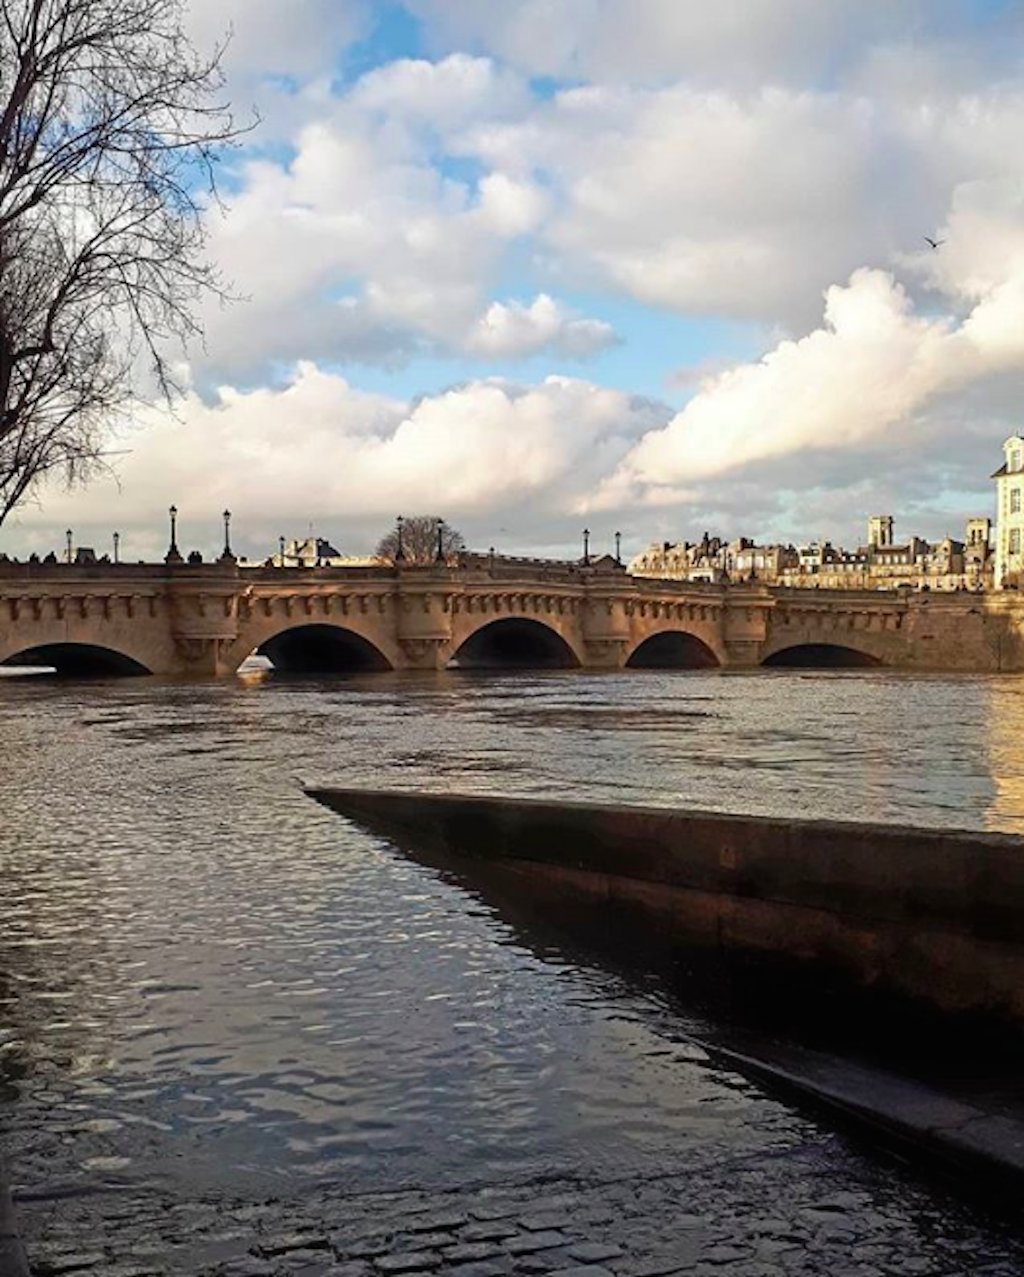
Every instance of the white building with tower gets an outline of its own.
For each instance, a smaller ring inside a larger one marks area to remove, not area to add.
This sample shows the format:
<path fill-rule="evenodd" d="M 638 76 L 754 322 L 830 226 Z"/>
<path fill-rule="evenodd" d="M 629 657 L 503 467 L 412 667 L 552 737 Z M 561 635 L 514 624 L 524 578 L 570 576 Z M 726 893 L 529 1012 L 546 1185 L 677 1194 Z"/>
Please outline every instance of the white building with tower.
<path fill-rule="evenodd" d="M 995 584 L 997 588 L 1018 588 L 1024 579 L 1024 438 L 1014 434 L 1004 442 L 1004 463 L 993 476 L 997 486 L 996 511 Z"/>

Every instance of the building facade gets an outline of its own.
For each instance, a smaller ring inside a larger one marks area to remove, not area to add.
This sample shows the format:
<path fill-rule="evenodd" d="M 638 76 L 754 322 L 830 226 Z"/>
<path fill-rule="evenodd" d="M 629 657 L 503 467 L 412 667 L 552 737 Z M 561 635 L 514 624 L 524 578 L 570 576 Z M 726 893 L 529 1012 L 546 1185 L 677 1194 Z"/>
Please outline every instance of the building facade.
<path fill-rule="evenodd" d="M 964 541 L 948 537 L 932 544 L 916 535 L 900 543 L 894 539 L 895 521 L 891 514 L 870 517 L 867 543 L 851 551 L 820 540 L 798 547 L 787 545 L 759 545 L 746 537 L 730 542 L 705 534 L 700 543 L 654 544 L 630 563 L 633 575 L 692 581 L 732 582 L 751 581 L 801 588 L 889 590 L 903 586 L 914 589 L 953 590 L 990 588 L 993 583 L 993 555 L 991 547 L 991 520 L 983 517 L 969 520 Z"/>
<path fill-rule="evenodd" d="M 1020 588 L 1024 574 L 1024 438 L 1015 434 L 1006 440 L 1003 446 L 1005 463 L 993 475 L 997 487 L 996 506 L 995 585 L 998 589 Z"/>

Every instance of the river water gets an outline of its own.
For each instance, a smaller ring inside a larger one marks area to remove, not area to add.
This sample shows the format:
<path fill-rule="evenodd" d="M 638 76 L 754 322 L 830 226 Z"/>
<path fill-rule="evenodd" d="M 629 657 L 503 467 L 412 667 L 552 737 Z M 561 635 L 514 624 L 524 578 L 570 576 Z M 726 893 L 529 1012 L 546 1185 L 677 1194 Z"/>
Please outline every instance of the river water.
<path fill-rule="evenodd" d="M 0 682 L 0 871 L 0 1141 L 18 1189 L 30 1199 L 89 1191 L 266 1194 L 286 1184 L 325 1182 L 358 1192 L 423 1184 L 485 1183 L 589 1167 L 596 1175 L 680 1166 L 695 1147 L 728 1156 L 804 1140 L 814 1122 L 706 1058 L 656 990 L 640 990 L 557 949 L 529 943 L 477 897 L 319 807 L 302 794 L 303 783 L 363 784 L 682 804 L 721 810 L 1024 831 L 1024 678 L 926 678 L 879 671 L 707 673 L 373 675 L 347 679 L 281 679 L 256 672 L 207 685 L 143 679 L 74 684 L 15 677 Z"/>

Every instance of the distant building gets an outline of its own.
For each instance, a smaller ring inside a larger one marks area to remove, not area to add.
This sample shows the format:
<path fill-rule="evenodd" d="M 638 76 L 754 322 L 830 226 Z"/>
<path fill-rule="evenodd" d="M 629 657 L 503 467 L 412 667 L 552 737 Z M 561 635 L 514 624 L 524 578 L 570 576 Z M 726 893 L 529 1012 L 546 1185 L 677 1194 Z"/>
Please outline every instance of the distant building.
<path fill-rule="evenodd" d="M 890 514 L 883 516 L 874 516 L 869 519 L 869 533 L 868 544 L 873 548 L 887 547 L 893 545 L 894 533 L 894 519 Z"/>
<path fill-rule="evenodd" d="M 1013 435 L 1004 442 L 1004 464 L 993 474 L 997 486 L 996 509 L 995 583 L 997 588 L 1019 588 L 1024 570 L 1024 501 L 1021 496 L 1024 491 L 1024 439 L 1019 435 Z"/>
<path fill-rule="evenodd" d="M 965 586 L 970 589 L 977 589 L 992 584 L 994 576 L 994 552 L 992 546 L 992 520 L 987 517 L 971 519 L 967 523 L 964 550 L 964 566 Z"/>
<path fill-rule="evenodd" d="M 968 521 L 965 542 L 948 537 L 934 544 L 915 536 L 897 544 L 894 538 L 895 520 L 890 514 L 870 517 L 867 544 L 850 551 L 822 539 L 797 548 L 790 545 L 759 545 L 745 537 L 729 543 L 705 533 L 701 542 L 653 545 L 634 559 L 629 568 L 633 575 L 695 581 L 722 582 L 759 581 L 764 584 L 809 588 L 879 590 L 905 586 L 915 589 L 955 590 L 983 588 L 992 584 L 991 520 L 979 518 Z"/>
<path fill-rule="evenodd" d="M 262 565 L 295 568 L 374 566 L 380 563 L 375 557 L 342 555 L 327 539 L 311 536 L 303 539 L 293 539 L 285 543 L 283 549 L 263 560 L 239 560 L 240 565 L 249 567 Z"/>

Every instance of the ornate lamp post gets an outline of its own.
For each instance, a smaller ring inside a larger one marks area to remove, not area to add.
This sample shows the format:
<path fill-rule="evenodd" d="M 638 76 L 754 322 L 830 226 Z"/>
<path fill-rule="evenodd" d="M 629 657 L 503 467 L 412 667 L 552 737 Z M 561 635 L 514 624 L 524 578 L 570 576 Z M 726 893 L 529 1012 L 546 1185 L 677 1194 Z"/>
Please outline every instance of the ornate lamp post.
<path fill-rule="evenodd" d="M 615 559 L 617 565 L 621 566 L 621 532 L 616 531 L 615 536 Z"/>
<path fill-rule="evenodd" d="M 68 564 L 71 564 L 73 560 L 72 548 L 73 540 L 73 532 L 71 528 L 66 531 L 66 560 Z"/>
<path fill-rule="evenodd" d="M 589 566 L 590 558 L 589 548 L 590 542 L 590 531 L 587 527 L 583 533 L 583 562 L 584 566 Z"/>
<path fill-rule="evenodd" d="M 115 531 L 112 538 L 113 542 L 113 560 L 114 564 L 119 564 L 119 556 L 120 534 Z"/>
<path fill-rule="evenodd" d="M 220 561 L 226 563 L 235 562 L 235 557 L 231 548 L 230 541 L 230 534 L 231 512 L 225 509 L 222 516 L 224 524 L 224 547 Z"/>
<path fill-rule="evenodd" d="M 491 546 L 489 549 L 489 572 L 493 574 L 495 567 L 495 547 Z"/>
<path fill-rule="evenodd" d="M 436 535 L 437 539 L 436 543 L 435 562 L 442 565 L 445 561 L 443 543 L 443 537 L 444 521 L 439 518 L 436 522 Z"/>
<path fill-rule="evenodd" d="M 169 509 L 170 529 L 170 543 L 168 551 L 165 557 L 165 562 L 169 564 L 178 564 L 184 561 L 176 543 L 177 519 L 178 511 L 176 506 L 172 505 Z"/>
<path fill-rule="evenodd" d="M 285 568 L 285 538 L 283 535 L 279 537 L 279 551 L 280 567 Z"/>
<path fill-rule="evenodd" d="M 404 517 L 400 515 L 396 518 L 397 538 L 397 543 L 395 555 L 395 562 L 398 563 L 404 562 L 406 558 L 404 547 Z"/>

